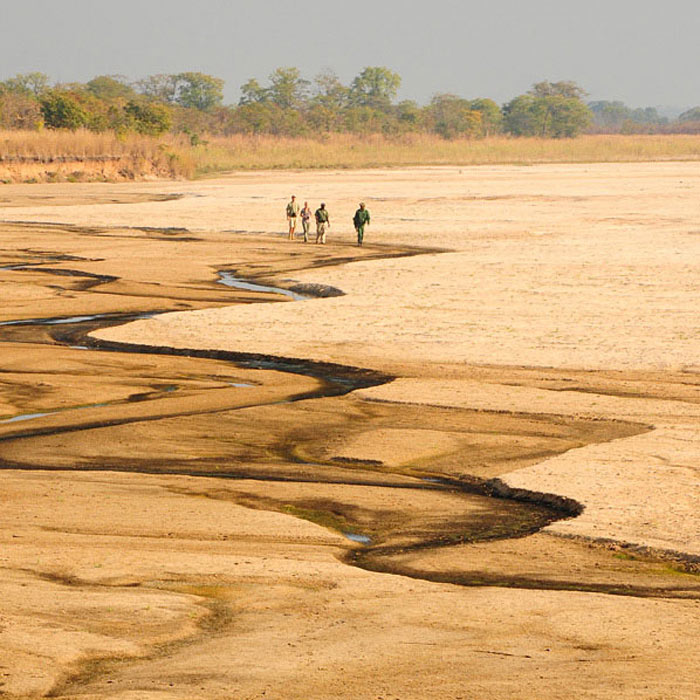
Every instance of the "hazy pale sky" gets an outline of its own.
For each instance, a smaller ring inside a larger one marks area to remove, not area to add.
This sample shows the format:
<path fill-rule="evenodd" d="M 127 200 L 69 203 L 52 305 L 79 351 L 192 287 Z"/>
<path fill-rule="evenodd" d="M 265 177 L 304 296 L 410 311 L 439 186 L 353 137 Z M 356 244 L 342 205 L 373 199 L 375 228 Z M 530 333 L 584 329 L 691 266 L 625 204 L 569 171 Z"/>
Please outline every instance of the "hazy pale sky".
<path fill-rule="evenodd" d="M 468 98 L 490 97 L 501 103 L 525 91 L 538 80 L 574 80 L 587 90 L 591 99 L 620 99 L 632 106 L 665 105 L 684 107 L 700 105 L 700 0 L 436 0 L 412 3 L 395 0 L 197 0 L 23 0 L 3 3 L 0 10 L 0 79 L 35 70 L 48 74 L 53 81 L 82 82 L 101 74 L 123 74 L 133 80 L 150 74 L 201 71 L 224 79 L 226 103 L 238 102 L 240 85 L 252 76 L 265 83 L 270 72 L 280 66 L 297 66 L 308 79 L 330 67 L 347 83 L 367 65 L 384 65 L 402 75 L 400 98 L 426 103 L 435 92 L 452 92 Z"/>

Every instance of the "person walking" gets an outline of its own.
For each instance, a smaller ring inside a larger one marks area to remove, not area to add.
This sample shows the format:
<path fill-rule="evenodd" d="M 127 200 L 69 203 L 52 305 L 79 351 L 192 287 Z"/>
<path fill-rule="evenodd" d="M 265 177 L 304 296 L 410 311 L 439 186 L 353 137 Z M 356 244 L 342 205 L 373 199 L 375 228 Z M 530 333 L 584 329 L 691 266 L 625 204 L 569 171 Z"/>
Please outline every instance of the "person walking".
<path fill-rule="evenodd" d="M 300 213 L 303 230 L 303 242 L 306 243 L 308 242 L 308 238 L 310 226 L 310 220 L 312 213 L 312 211 L 306 201 L 303 208 Z"/>
<path fill-rule="evenodd" d="M 315 242 L 325 244 L 326 242 L 326 232 L 330 225 L 329 215 L 328 211 L 325 207 L 325 203 L 321 203 L 320 207 L 316 210 L 315 215 L 316 225 L 317 229 Z"/>
<path fill-rule="evenodd" d="M 357 246 L 363 246 L 364 231 L 365 225 L 369 226 L 370 222 L 370 211 L 365 207 L 365 203 L 361 202 L 359 205 L 359 209 L 355 212 L 353 219 L 353 223 L 357 233 Z"/>
<path fill-rule="evenodd" d="M 286 212 L 289 228 L 289 240 L 294 240 L 297 217 L 299 213 L 299 206 L 296 202 L 296 197 L 292 194 L 291 200 L 287 205 Z"/>

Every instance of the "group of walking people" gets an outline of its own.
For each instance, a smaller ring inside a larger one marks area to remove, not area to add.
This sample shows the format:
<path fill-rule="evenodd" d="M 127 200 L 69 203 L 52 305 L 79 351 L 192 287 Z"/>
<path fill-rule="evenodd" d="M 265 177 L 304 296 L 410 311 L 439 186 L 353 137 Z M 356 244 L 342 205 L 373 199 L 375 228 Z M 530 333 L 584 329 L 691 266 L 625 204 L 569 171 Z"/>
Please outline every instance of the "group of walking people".
<path fill-rule="evenodd" d="M 304 207 L 300 208 L 293 194 L 290 201 L 287 205 L 286 212 L 289 229 L 289 240 L 295 240 L 297 221 L 301 219 L 304 243 L 309 242 L 309 236 L 312 212 L 308 202 L 304 202 Z M 325 203 L 321 203 L 319 208 L 313 214 L 316 225 L 316 236 L 315 243 L 326 244 L 326 232 L 330 226 L 329 212 L 326 208 Z M 353 218 L 353 222 L 357 235 L 357 246 L 363 246 L 364 232 L 365 226 L 370 224 L 370 212 L 362 201 Z"/>

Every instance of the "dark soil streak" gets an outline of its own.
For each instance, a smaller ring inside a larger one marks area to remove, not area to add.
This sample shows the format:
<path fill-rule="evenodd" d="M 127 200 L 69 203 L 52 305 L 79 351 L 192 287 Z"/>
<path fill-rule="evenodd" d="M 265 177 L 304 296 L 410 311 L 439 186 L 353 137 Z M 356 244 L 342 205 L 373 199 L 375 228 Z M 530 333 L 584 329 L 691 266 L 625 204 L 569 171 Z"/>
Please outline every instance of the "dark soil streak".
<path fill-rule="evenodd" d="M 161 467 L 149 469 L 102 463 L 89 465 L 89 471 L 119 471 L 136 473 L 186 475 L 201 477 L 295 483 L 337 484 L 476 494 L 497 499 L 512 500 L 531 507 L 531 520 L 525 524 L 520 520 L 495 529 L 486 526 L 473 528 L 469 534 L 448 529 L 443 536 L 426 538 L 408 547 L 390 547 L 374 546 L 353 549 L 342 557 L 349 564 L 372 570 L 461 585 L 497 585 L 535 588 L 542 583 L 514 577 L 465 576 L 457 572 L 418 572 L 382 562 L 383 558 L 401 552 L 452 546 L 457 544 L 523 537 L 537 532 L 555 520 L 578 516 L 584 508 L 580 503 L 553 495 L 509 490 L 498 480 L 486 480 L 467 476 L 462 479 L 442 478 L 410 484 L 397 484 L 386 478 L 379 482 L 356 477 L 339 479 L 328 475 L 310 477 L 261 474 L 254 469 L 244 469 L 227 473 Z M 107 341 L 90 336 L 94 330 L 122 324 L 155 312 L 145 311 L 141 314 L 105 314 L 92 320 L 52 327 L 47 333 L 56 344 L 84 346 L 93 350 L 135 354 L 175 356 L 227 361 L 242 369 L 274 370 L 311 377 L 320 381 L 319 389 L 286 397 L 285 403 L 345 395 L 358 389 L 376 386 L 393 381 L 395 376 L 357 367 L 285 357 L 249 353 L 152 346 Z M 172 414 L 83 422 L 57 428 L 23 429 L 0 437 L 1 442 L 111 427 L 133 423 L 150 422 L 176 417 L 219 413 L 265 405 L 253 402 L 242 406 L 180 412 Z M 114 281 L 119 278 L 71 270 L 42 268 L 44 273 L 81 277 L 89 279 L 87 288 Z M 364 259 L 370 259 L 445 252 L 441 249 L 383 251 Z M 72 471 L 64 467 L 42 466 L 6 461 L 0 467 L 7 469 Z M 313 261 L 316 267 L 353 262 L 354 257 Z M 569 590 L 575 584 L 549 581 L 539 587 Z M 22 322 L 26 326 L 38 326 L 50 319 L 35 319 Z M 247 276 L 258 281 L 266 277 L 262 274 Z M 627 595 L 635 595 L 635 589 L 630 588 Z M 363 467 L 371 469 L 373 465 L 367 462 Z"/>

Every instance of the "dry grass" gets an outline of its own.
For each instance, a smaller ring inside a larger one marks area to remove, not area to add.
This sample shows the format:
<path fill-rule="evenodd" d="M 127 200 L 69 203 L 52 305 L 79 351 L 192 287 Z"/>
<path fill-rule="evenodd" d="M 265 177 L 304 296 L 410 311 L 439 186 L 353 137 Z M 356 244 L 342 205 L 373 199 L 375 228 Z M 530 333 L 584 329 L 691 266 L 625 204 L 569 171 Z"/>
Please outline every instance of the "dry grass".
<path fill-rule="evenodd" d="M 700 160 L 700 135 L 588 135 L 573 139 L 555 140 L 547 139 L 495 137 L 479 140 L 461 140 L 447 141 L 434 135 L 412 134 L 397 138 L 389 138 L 377 135 L 365 136 L 339 134 L 317 138 L 289 138 L 266 136 L 234 136 L 226 138 L 210 137 L 208 144 L 191 149 L 198 175 L 245 169 L 316 168 L 364 168 L 421 165 L 456 165 L 650 161 L 669 160 Z"/>
<path fill-rule="evenodd" d="M 192 150 L 185 139 L 174 137 L 161 139 L 133 134 L 121 136 L 113 132 L 95 133 L 87 130 L 67 131 L 52 130 L 32 131 L 8 130 L 0 132 L 0 177 L 5 181 L 30 181 L 54 179 L 57 174 L 64 180 L 66 171 L 79 179 L 125 179 L 151 176 L 170 177 L 191 177 L 196 173 Z M 105 162 L 111 162 L 114 166 L 106 170 Z"/>
<path fill-rule="evenodd" d="M 118 136 L 113 132 L 96 133 L 83 129 L 75 131 L 48 130 L 30 131 L 12 130 L 0 131 L 0 156 L 41 157 L 46 158 L 60 156 L 93 157 L 137 154 L 142 155 L 151 155 L 157 152 L 161 145 L 157 139 L 135 135 Z"/>
<path fill-rule="evenodd" d="M 118 136 L 113 133 L 95 133 L 83 130 L 75 131 L 0 131 L 0 162 L 12 165 L 11 180 L 22 181 L 22 161 L 50 162 L 62 159 L 84 161 L 82 166 L 89 180 L 91 167 L 95 169 L 96 179 L 111 177 L 111 172 L 89 163 L 101 159 L 119 160 L 119 167 L 114 167 L 115 178 L 156 176 L 189 178 L 236 170 L 319 168 L 362 168 L 425 165 L 457 165 L 700 160 L 700 135 L 590 135 L 562 140 L 497 137 L 480 140 L 448 140 L 429 134 L 410 134 L 393 138 L 376 135 L 333 134 L 310 138 L 293 138 L 270 136 L 254 136 L 208 137 L 202 145 L 191 146 L 188 138 L 169 135 L 160 139 L 136 135 Z"/>

